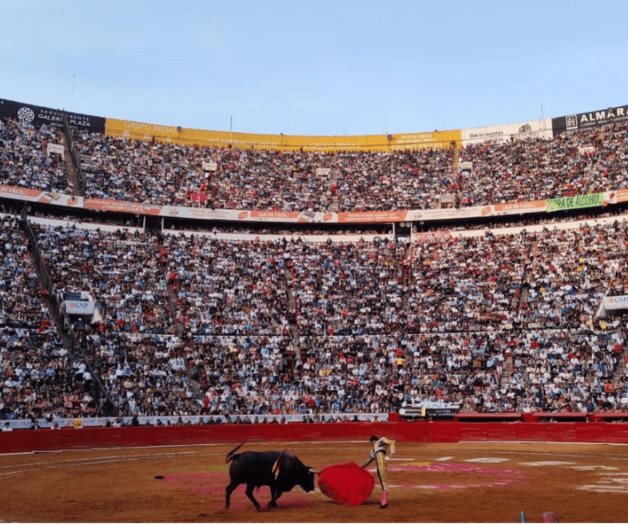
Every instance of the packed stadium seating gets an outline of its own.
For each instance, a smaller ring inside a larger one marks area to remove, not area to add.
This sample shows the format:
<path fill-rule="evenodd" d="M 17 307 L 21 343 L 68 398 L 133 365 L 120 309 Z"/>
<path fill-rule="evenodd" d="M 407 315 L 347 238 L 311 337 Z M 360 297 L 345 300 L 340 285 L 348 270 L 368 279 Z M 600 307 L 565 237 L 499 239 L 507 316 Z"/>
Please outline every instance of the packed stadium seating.
<path fill-rule="evenodd" d="M 227 242 L 201 236 L 134 234 L 33 226 L 57 290 L 90 290 L 102 306 L 103 321 L 78 329 L 83 344 L 90 349 L 108 395 L 121 412 L 130 415 L 345 413 L 389 411 L 414 398 L 459 402 L 464 409 L 484 412 L 558 410 L 585 411 L 626 408 L 625 378 L 612 383 L 623 350 L 626 333 L 625 319 L 593 320 L 603 294 L 627 280 L 622 243 L 628 223 L 615 223 L 535 234 L 435 239 L 413 245 L 383 241 L 337 244 L 310 244 L 302 242 Z"/>
<path fill-rule="evenodd" d="M 532 139 L 501 144 L 491 144 L 469 145 L 461 150 L 460 160 L 473 162 L 473 171 L 466 176 L 461 174 L 459 191 L 463 206 L 524 199 L 531 200 L 591 193 L 625 186 L 628 166 L 628 124 L 620 123 L 562 134 L 551 140 Z"/>
<path fill-rule="evenodd" d="M 326 211 L 335 207 L 340 210 L 425 209 L 435 207 L 444 194 L 455 195 L 458 206 L 478 205 L 590 193 L 624 187 L 628 165 L 628 123 L 616 123 L 563 134 L 553 139 L 529 139 L 512 143 L 467 145 L 455 156 L 451 148 L 383 153 L 368 152 L 352 153 L 279 152 L 193 146 L 113 137 L 81 131 L 76 139 L 86 179 L 86 196 L 139 202 L 232 209 L 265 209 Z M 60 191 L 68 190 L 60 157 L 46 155 L 45 146 L 48 141 L 60 141 L 57 130 L 44 126 L 38 130 L 3 118 L 0 134 L 3 143 L 1 183 Z M 473 163 L 470 171 L 458 169 L 458 161 Z M 207 171 L 203 165 L 215 164 L 215 171 Z M 317 168 L 330 169 L 322 175 Z"/>
<path fill-rule="evenodd" d="M 232 209 L 270 209 L 327 211 L 337 194 L 339 210 L 425 209 L 434 207 L 443 194 L 455 194 L 460 205 L 475 205 L 566 196 L 615 189 L 625 182 L 628 165 L 627 135 L 628 125 L 619 123 L 596 129 L 565 134 L 552 140 L 531 139 L 510 144 L 469 145 L 461 149 L 460 161 L 473 162 L 472 172 L 462 172 L 455 167 L 451 148 L 413 151 L 343 153 L 279 152 L 195 147 L 110 137 L 84 132 L 79 139 L 81 153 L 91 161 L 86 165 L 88 196 L 162 204 L 193 205 Z M 216 162 L 217 171 L 207 172 L 202 169 L 203 162 Z M 331 175 L 319 175 L 316 171 L 318 167 L 331 168 Z"/>
<path fill-rule="evenodd" d="M 49 143 L 63 144 L 62 134 L 57 128 L 44 125 L 38 128 L 20 123 L 11 119 L 0 118 L 0 183 L 10 185 L 49 191 L 67 191 L 68 183 L 62 157 L 57 154 L 48 154 L 47 147 Z"/>
<path fill-rule="evenodd" d="M 628 411 L 628 379 L 626 362 L 627 316 L 597 317 L 605 294 L 625 295 L 628 277 L 624 243 L 628 229 L 626 216 L 600 224 L 465 237 L 456 233 L 468 226 L 443 224 L 436 234 L 406 242 L 389 236 L 365 241 L 312 243 L 296 237 L 271 241 L 249 238 L 226 241 L 201 232 L 133 230 L 112 219 L 118 229 L 87 227 L 70 218 L 63 226 L 30 223 L 52 286 L 44 291 L 25 236 L 16 218 L 0 216 L 0 359 L 1 383 L 0 418 L 15 419 L 91 416 L 106 411 L 120 415 L 216 415 L 243 416 L 384 413 L 398 410 L 402 403 L 419 399 L 458 403 L 465 412 Z M 453 194 L 461 206 L 582 194 L 626 187 L 628 179 L 628 123 L 617 123 L 563 134 L 555 138 L 417 151 L 316 153 L 202 147 L 119 138 L 75 130 L 89 197 L 229 209 L 273 209 L 306 211 L 423 209 L 437 206 L 442 195 Z M 62 133 L 49 126 L 36 128 L 3 118 L 0 122 L 0 184 L 68 193 L 68 177 L 60 157 L 47 151 L 47 143 L 63 143 Z M 67 332 L 80 344 L 70 349 L 60 326 L 55 323 L 47 299 L 60 302 L 67 293 L 89 291 L 99 306 L 93 323 L 65 318 Z M 472 163 L 472 171 L 460 170 L 459 162 Z"/>
<path fill-rule="evenodd" d="M 28 418 L 35 417 L 87 415 L 96 413 L 96 405 L 91 392 L 93 377 L 82 360 L 71 357 L 59 337 L 46 304 L 45 294 L 40 291 L 37 274 L 27 247 L 27 240 L 13 217 L 1 216 L 0 222 L 0 339 L 0 418 Z"/>
<path fill-rule="evenodd" d="M 166 312 L 166 276 L 160 267 L 160 253 L 154 237 L 141 234 L 130 234 L 123 232 L 111 234 L 76 228 L 43 228 L 35 226 L 39 244 L 52 269 L 51 274 L 57 293 L 61 296 L 69 292 L 91 291 L 97 296 L 104 315 L 107 331 L 116 331 L 152 333 L 167 333 L 173 324 Z"/>

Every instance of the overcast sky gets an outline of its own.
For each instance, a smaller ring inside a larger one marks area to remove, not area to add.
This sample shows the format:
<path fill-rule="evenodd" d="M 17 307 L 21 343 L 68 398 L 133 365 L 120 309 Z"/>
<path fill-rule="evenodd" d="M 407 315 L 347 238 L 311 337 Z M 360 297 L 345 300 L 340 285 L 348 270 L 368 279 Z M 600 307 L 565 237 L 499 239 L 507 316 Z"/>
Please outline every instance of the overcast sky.
<path fill-rule="evenodd" d="M 298 134 L 373 134 L 463 128 L 564 115 L 628 103 L 628 1 L 475 0 L 423 1 L 367 0 L 213 1 L 105 0 L 0 0 L 0 97 L 84 113 L 163 124 L 228 131 L 232 115 L 234 131 Z"/>

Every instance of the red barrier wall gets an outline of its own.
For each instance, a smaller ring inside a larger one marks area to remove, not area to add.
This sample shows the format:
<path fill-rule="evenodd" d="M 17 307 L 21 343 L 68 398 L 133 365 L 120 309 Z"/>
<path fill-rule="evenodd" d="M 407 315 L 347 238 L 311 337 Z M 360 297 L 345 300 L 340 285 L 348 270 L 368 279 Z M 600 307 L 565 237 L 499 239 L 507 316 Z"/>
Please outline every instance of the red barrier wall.
<path fill-rule="evenodd" d="M 290 424 L 226 425 L 150 427 L 96 428 L 52 430 L 23 430 L 0 433 L 0 453 L 6 453 L 111 447 L 167 445 L 181 445 L 251 441 L 363 440 L 367 440 L 371 434 L 385 435 L 400 441 L 423 442 L 498 441 L 597 442 L 628 443 L 628 423 L 598 423 L 574 422 L 552 423 L 535 422 L 469 423 L 452 421 L 448 422 L 392 422 L 372 423 Z"/>

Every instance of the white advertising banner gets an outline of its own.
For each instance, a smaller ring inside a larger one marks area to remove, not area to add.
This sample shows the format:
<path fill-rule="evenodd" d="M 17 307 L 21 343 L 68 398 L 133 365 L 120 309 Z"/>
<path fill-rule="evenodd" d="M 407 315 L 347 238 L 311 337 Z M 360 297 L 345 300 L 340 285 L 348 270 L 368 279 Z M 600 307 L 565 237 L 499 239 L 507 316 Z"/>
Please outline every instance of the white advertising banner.
<path fill-rule="evenodd" d="M 63 303 L 63 307 L 66 313 L 73 315 L 93 315 L 95 308 L 95 302 L 92 300 L 65 300 Z"/>
<path fill-rule="evenodd" d="M 215 161 L 203 161 L 202 163 L 202 167 L 204 171 L 217 171 L 218 165 Z"/>
<path fill-rule="evenodd" d="M 610 296 L 604 297 L 603 302 L 604 309 L 608 311 L 628 310 L 628 295 L 622 295 L 618 296 Z"/>
<path fill-rule="evenodd" d="M 497 143 L 508 142 L 512 140 L 522 140 L 532 138 L 552 139 L 553 135 L 551 119 L 540 119 L 538 120 L 517 123 L 466 129 L 461 130 L 462 145 L 469 145 L 483 143 Z"/>
<path fill-rule="evenodd" d="M 64 146 L 60 144 L 49 143 L 47 146 L 47 151 L 48 157 L 51 153 L 60 154 L 64 159 Z"/>

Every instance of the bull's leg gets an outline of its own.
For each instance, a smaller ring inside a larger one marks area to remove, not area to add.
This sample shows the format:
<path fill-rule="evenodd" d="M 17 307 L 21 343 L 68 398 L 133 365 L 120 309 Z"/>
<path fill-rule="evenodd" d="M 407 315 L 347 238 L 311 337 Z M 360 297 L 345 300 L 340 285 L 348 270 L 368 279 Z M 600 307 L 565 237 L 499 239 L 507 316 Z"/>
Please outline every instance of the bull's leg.
<path fill-rule="evenodd" d="M 240 483 L 232 482 L 226 487 L 225 494 L 226 494 L 225 503 L 225 507 L 228 509 L 230 505 L 230 498 L 232 493 Z"/>
<path fill-rule="evenodd" d="M 279 499 L 283 492 L 282 491 L 277 489 L 271 488 L 271 500 L 269 504 L 269 508 L 276 507 L 277 507 L 277 500 Z"/>
<path fill-rule="evenodd" d="M 248 482 L 246 492 L 245 492 L 247 496 L 252 502 L 258 511 L 261 509 L 260 505 L 253 495 L 253 491 L 256 485 L 249 483 Z"/>

